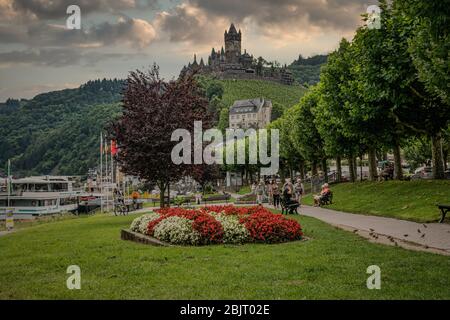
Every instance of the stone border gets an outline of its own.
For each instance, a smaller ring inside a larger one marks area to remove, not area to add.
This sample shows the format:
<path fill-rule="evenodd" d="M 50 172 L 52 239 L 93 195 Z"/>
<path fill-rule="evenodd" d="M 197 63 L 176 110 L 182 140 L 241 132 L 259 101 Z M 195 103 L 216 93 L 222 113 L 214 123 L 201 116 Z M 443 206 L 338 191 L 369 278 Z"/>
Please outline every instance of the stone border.
<path fill-rule="evenodd" d="M 140 233 L 134 232 L 128 229 L 121 229 L 121 239 L 149 245 L 158 246 L 166 246 L 164 247 L 175 246 L 168 243 L 159 240 L 153 237 L 148 236 Z M 311 238 L 304 236 L 299 240 L 289 241 L 277 243 L 259 243 L 257 244 L 270 245 L 278 245 L 296 242 L 303 242 L 311 240 Z M 254 242 L 246 242 L 238 245 L 242 245 L 256 243 Z M 220 244 L 223 245 L 235 245 L 237 244 Z M 191 247 L 200 247 L 198 246 L 188 246 Z"/>
<path fill-rule="evenodd" d="M 123 240 L 127 240 L 139 243 L 152 245 L 155 246 L 171 246 L 171 245 L 165 242 L 163 242 L 157 239 L 140 233 L 134 232 L 128 229 L 122 229 L 121 232 L 121 239 Z"/>

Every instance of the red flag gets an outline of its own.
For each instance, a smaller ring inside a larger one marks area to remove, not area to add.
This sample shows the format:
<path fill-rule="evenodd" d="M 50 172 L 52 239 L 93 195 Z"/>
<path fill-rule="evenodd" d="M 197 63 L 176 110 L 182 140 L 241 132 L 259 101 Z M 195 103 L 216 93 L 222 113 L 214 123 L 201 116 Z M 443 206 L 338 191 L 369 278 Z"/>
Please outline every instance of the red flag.
<path fill-rule="evenodd" d="M 110 150 L 112 155 L 116 155 L 117 153 L 117 145 L 115 141 L 113 140 L 111 140 L 111 145 L 110 149 L 112 150 Z"/>

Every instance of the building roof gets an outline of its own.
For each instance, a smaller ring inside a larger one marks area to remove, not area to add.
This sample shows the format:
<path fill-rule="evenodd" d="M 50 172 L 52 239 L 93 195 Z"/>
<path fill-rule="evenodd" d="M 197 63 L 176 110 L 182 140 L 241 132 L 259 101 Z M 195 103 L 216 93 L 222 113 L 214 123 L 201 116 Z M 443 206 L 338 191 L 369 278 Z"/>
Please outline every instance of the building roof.
<path fill-rule="evenodd" d="M 230 109 L 230 114 L 252 113 L 255 113 L 259 111 L 262 107 L 267 106 L 271 104 L 270 100 L 266 100 L 263 98 L 253 98 L 255 99 L 238 100 L 234 102 Z"/>

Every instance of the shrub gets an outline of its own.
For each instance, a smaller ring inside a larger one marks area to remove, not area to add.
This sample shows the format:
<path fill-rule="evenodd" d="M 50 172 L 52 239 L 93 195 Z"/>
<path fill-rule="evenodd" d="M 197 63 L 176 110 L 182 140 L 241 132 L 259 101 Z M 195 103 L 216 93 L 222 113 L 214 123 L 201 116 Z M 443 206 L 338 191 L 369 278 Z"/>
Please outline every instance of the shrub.
<path fill-rule="evenodd" d="M 192 225 L 192 221 L 188 219 L 176 216 L 172 216 L 164 219 L 157 224 L 154 229 L 154 235 L 157 239 L 174 244 L 186 245 L 188 244 L 192 245 L 196 245 L 200 244 L 201 240 L 201 235 L 197 231 L 193 230 Z"/>
<path fill-rule="evenodd" d="M 244 224 L 249 232 L 252 240 L 256 242 L 274 243 L 297 240 L 301 239 L 302 235 L 301 226 L 297 221 L 286 218 L 280 214 L 273 214 L 269 212 L 256 212 L 246 217 L 241 218 L 240 222 Z"/>
<path fill-rule="evenodd" d="M 130 229 L 131 231 L 145 234 L 147 231 L 147 227 L 149 223 L 150 222 L 159 218 L 161 216 L 160 215 L 154 212 L 150 212 L 152 213 L 145 214 L 139 217 L 134 219 L 131 224 Z"/>
<path fill-rule="evenodd" d="M 288 219 L 279 214 L 273 214 L 262 206 L 246 207 L 236 207 L 228 204 L 227 206 L 213 206 L 190 210 L 179 208 L 167 208 L 155 210 L 156 212 L 135 219 L 132 223 L 131 229 L 153 236 L 160 240 L 175 244 L 195 245 L 219 243 L 231 243 L 235 244 L 249 242 L 276 243 L 301 239 L 302 233 L 300 224 L 296 221 Z"/>
<path fill-rule="evenodd" d="M 241 244 L 247 242 L 250 236 L 249 232 L 246 228 L 245 225 L 241 224 L 238 217 L 230 215 L 218 214 L 216 218 L 222 225 L 224 233 L 223 234 L 223 243 L 237 244 Z"/>

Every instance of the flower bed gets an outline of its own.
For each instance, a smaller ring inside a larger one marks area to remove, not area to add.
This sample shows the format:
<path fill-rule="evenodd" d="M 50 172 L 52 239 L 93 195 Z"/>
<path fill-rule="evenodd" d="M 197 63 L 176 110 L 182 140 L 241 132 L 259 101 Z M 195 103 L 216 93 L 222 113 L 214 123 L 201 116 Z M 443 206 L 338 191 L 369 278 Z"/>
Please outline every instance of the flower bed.
<path fill-rule="evenodd" d="M 300 225 L 297 221 L 289 219 L 280 214 L 273 214 L 262 206 L 246 207 L 236 207 L 232 205 L 224 206 L 210 206 L 193 210 L 178 208 L 170 208 L 158 209 L 150 213 L 137 218 L 132 223 L 130 229 L 135 232 L 142 233 L 168 243 L 180 245 L 200 245 L 224 243 L 229 244 L 240 244 L 248 242 L 275 243 L 300 240 L 303 234 Z"/>

